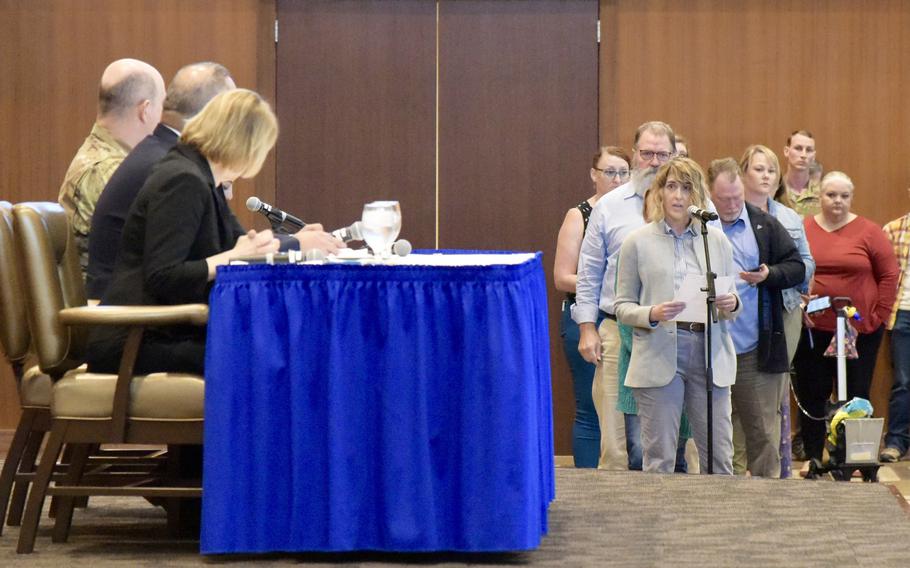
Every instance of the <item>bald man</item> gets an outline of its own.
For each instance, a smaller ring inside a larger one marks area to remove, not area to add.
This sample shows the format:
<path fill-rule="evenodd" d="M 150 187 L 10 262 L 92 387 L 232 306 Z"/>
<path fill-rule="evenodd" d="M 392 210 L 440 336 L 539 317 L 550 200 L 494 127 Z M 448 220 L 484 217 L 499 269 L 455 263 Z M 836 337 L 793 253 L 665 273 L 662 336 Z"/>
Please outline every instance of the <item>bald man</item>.
<path fill-rule="evenodd" d="M 132 148 L 153 131 L 161 118 L 165 91 L 164 81 L 160 73 L 151 65 L 135 59 L 120 59 L 108 65 L 101 78 L 96 120 L 89 135 L 78 150 L 67 171 L 57 199 L 66 211 L 75 235 L 83 273 L 88 269 L 88 237 L 97 200 L 111 176 Z"/>
<path fill-rule="evenodd" d="M 160 124 L 132 150 L 112 175 L 97 201 L 91 223 L 87 280 L 87 291 L 89 299 L 100 299 L 109 284 L 118 252 L 122 229 L 131 205 L 155 164 L 175 145 L 186 122 L 197 114 L 217 94 L 236 87 L 229 70 L 220 64 L 212 62 L 201 62 L 187 65 L 179 69 L 168 85 L 164 101 Z"/>

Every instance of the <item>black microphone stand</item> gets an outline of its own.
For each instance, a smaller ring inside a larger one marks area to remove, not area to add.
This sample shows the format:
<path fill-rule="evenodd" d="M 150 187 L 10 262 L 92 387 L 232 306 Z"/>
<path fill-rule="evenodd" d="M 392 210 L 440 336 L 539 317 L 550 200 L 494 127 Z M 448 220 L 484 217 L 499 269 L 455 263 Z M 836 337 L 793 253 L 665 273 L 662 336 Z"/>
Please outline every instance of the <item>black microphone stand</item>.
<path fill-rule="evenodd" d="M 279 220 L 273 220 L 270 216 L 269 218 L 272 232 L 277 235 L 291 235 L 290 231 L 286 228 L 283 221 Z"/>
<path fill-rule="evenodd" d="M 705 252 L 706 272 L 706 287 L 701 290 L 706 292 L 706 324 L 705 328 L 706 348 L 706 384 L 707 406 L 707 474 L 713 474 L 713 374 L 712 349 L 712 324 L 718 321 L 716 305 L 716 294 L 715 279 L 717 275 L 712 271 L 708 241 L 708 232 L 707 221 L 701 219 L 701 233 L 703 240 Z"/>

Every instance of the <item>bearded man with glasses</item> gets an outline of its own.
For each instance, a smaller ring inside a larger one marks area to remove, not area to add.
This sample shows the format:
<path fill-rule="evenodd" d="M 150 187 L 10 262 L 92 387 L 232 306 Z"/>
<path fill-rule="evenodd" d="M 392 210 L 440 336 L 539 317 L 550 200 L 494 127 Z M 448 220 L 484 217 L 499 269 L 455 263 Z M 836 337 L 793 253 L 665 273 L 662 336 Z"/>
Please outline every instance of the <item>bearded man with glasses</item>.
<path fill-rule="evenodd" d="M 642 212 L 645 193 L 652 183 L 659 167 L 676 155 L 675 134 L 668 124 L 658 121 L 643 123 L 636 131 L 633 146 L 632 170 L 629 181 L 600 199 L 593 208 L 579 255 L 576 289 L 576 304 L 571 312 L 580 329 L 579 351 L 585 360 L 597 365 L 592 392 L 601 432 L 601 449 L 598 467 L 602 469 L 623 470 L 631 465 L 633 454 L 640 463 L 640 448 L 628 447 L 639 444 L 637 436 L 630 437 L 627 445 L 625 417 L 617 410 L 618 386 L 618 360 L 620 349 L 620 335 L 613 306 L 615 290 L 616 265 L 621 244 L 629 233 L 645 224 Z M 604 318 L 598 329 L 596 323 L 600 316 Z M 623 174 L 619 171 L 613 171 L 615 177 Z"/>

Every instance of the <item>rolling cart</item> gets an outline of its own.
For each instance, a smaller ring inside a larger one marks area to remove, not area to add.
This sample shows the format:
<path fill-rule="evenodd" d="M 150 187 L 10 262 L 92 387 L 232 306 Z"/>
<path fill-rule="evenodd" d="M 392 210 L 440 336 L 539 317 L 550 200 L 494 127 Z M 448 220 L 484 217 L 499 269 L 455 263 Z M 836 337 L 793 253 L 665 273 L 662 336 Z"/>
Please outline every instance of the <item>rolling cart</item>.
<path fill-rule="evenodd" d="M 878 452 L 883 426 L 883 418 L 871 418 L 873 408 L 868 401 L 859 397 L 847 402 L 846 369 L 846 361 L 847 357 L 845 339 L 847 332 L 847 319 L 855 317 L 856 311 L 849 297 L 837 297 L 832 300 L 832 308 L 836 310 L 837 319 L 836 336 L 837 383 L 838 409 L 830 421 L 829 435 L 825 438 L 829 456 L 827 464 L 814 457 L 810 462 L 806 479 L 817 479 L 828 472 L 834 480 L 849 481 L 858 470 L 864 482 L 877 482 L 880 464 L 878 460 Z"/>

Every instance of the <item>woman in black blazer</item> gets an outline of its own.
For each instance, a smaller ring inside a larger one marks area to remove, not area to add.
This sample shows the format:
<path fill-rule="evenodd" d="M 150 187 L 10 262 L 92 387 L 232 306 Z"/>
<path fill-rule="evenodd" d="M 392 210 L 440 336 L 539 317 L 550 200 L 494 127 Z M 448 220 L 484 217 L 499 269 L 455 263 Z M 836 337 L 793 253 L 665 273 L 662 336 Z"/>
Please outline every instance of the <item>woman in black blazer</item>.
<path fill-rule="evenodd" d="M 217 95 L 186 126 L 177 145 L 157 164 L 132 205 L 124 226 L 119 257 L 110 286 L 102 299 L 102 305 L 162 305 L 188 303 L 207 303 L 209 290 L 217 267 L 237 257 L 278 251 L 279 244 L 270 231 L 244 231 L 228 206 L 223 190 L 238 178 L 250 178 L 256 175 L 277 137 L 277 120 L 269 104 L 253 91 L 237 89 Z M 177 371 L 204 374 L 205 328 L 196 326 L 146 329 L 135 368 L 138 373 Z M 94 330 L 88 352 L 89 370 L 97 372 L 117 372 L 126 336 L 126 329 L 105 327 Z"/>

